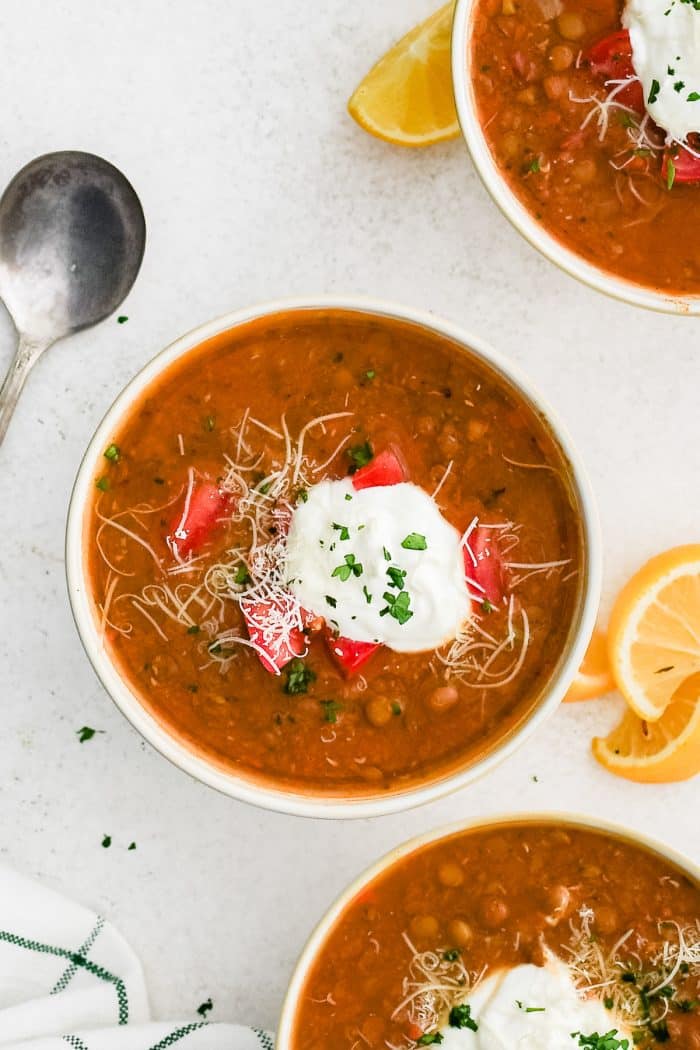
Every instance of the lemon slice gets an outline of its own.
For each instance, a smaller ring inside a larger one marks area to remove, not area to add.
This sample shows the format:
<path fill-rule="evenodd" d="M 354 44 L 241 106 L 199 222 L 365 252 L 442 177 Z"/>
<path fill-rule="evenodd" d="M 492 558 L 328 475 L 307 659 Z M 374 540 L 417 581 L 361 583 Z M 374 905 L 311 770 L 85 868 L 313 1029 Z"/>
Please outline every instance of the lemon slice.
<path fill-rule="evenodd" d="M 653 723 L 639 718 L 631 711 L 626 712 L 618 726 L 605 738 L 594 738 L 592 747 L 595 757 L 609 771 L 630 780 L 646 783 L 656 783 L 686 780 L 700 772 L 700 674 L 696 674 L 681 685 L 660 718 Z"/>
<path fill-rule="evenodd" d="M 651 559 L 625 586 L 615 603 L 608 632 L 608 644 L 612 672 L 617 685 L 632 709 L 640 718 L 652 721 L 660 719 L 681 683 L 700 670 L 700 545 L 689 545 L 670 550 Z"/>
<path fill-rule="evenodd" d="M 601 696 L 615 689 L 615 683 L 611 672 L 605 633 L 596 627 L 581 666 L 572 685 L 564 698 L 564 702 L 573 702 L 593 699 Z"/>
<path fill-rule="evenodd" d="M 426 146 L 455 137 L 459 134 L 452 84 L 450 53 L 453 3 L 448 3 L 401 39 L 370 71 L 352 95 L 348 107 L 351 116 L 369 133 L 397 145 L 413 147 Z"/>

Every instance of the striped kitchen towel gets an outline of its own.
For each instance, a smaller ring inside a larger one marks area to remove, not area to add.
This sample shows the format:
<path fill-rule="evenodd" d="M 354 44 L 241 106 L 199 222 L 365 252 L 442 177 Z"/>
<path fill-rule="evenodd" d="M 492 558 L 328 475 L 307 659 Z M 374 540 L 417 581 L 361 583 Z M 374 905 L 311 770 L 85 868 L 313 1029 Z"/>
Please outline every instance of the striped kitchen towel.
<path fill-rule="evenodd" d="M 82 906 L 0 865 L 0 1047 L 4 1050 L 161 1050 L 174 1046 L 179 1050 L 274 1050 L 273 1038 L 265 1032 L 239 1026 L 199 1022 L 164 1023 L 151 1021 L 142 967 L 131 949 L 111 925 Z"/>

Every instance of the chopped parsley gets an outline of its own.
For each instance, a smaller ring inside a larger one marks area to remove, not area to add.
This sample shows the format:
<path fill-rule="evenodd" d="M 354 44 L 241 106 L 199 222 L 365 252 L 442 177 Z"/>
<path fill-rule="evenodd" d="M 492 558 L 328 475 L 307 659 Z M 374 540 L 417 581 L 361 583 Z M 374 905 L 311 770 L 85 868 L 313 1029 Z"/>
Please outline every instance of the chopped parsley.
<path fill-rule="evenodd" d="M 119 461 L 120 457 L 120 451 L 119 447 L 115 443 L 111 443 L 106 449 L 103 454 L 105 458 L 111 462 L 115 463 Z"/>
<path fill-rule="evenodd" d="M 526 1013 L 534 1013 L 545 1012 L 546 1008 L 543 1007 L 525 1006 L 522 1001 L 516 1000 L 516 1005 L 518 1009 Z"/>
<path fill-rule="evenodd" d="M 471 1017 L 471 1008 L 469 1004 L 465 1003 L 453 1007 L 450 1012 L 449 1017 L 449 1026 L 461 1029 L 468 1029 L 475 1032 L 478 1031 L 478 1025 L 475 1020 Z"/>
<path fill-rule="evenodd" d="M 103 492 L 107 492 L 110 488 L 110 484 L 109 480 L 105 475 L 96 481 L 96 488 Z"/>
<path fill-rule="evenodd" d="M 391 706 L 391 711 L 394 716 L 400 716 L 403 712 L 401 705 L 398 701 L 392 701 Z M 444 957 L 447 958 L 447 952 Z"/>
<path fill-rule="evenodd" d="M 124 315 L 120 315 L 117 319 L 117 323 L 119 324 L 123 324 L 127 322 L 129 320 L 128 316 Z"/>
<path fill-rule="evenodd" d="M 340 533 L 339 539 L 342 541 L 347 541 L 350 537 L 350 533 L 348 527 L 344 525 L 336 523 L 332 523 L 332 529 Z"/>
<path fill-rule="evenodd" d="M 306 503 L 309 497 L 306 489 L 301 488 L 297 491 L 296 498 L 296 503 Z"/>
<path fill-rule="evenodd" d="M 352 495 L 348 493 L 346 493 L 344 497 L 345 501 L 352 501 Z"/>
<path fill-rule="evenodd" d="M 245 564 L 239 564 L 236 569 L 233 575 L 233 582 L 238 585 L 243 585 L 249 583 L 251 578 Z"/>
<path fill-rule="evenodd" d="M 578 1037 L 579 1041 L 577 1045 L 586 1050 L 629 1050 L 629 1040 L 625 1038 L 621 1039 L 617 1039 L 617 1029 L 613 1029 L 601 1036 L 597 1032 L 589 1035 L 584 1035 L 579 1032 L 570 1033 L 573 1039 Z"/>
<path fill-rule="evenodd" d="M 442 953 L 442 957 L 444 961 L 450 962 L 454 962 L 460 957 L 460 953 L 459 949 L 453 948 L 455 949 L 449 949 Z"/>
<path fill-rule="evenodd" d="M 132 841 L 127 848 L 128 851 L 133 851 L 137 849 L 136 843 Z"/>
<path fill-rule="evenodd" d="M 352 576 L 359 577 L 363 572 L 363 565 L 356 560 L 355 554 L 348 554 L 344 556 L 344 564 L 336 567 L 332 573 L 332 577 L 338 577 L 342 582 L 346 582 Z"/>
<path fill-rule="evenodd" d="M 383 554 L 385 561 L 391 561 L 392 557 L 390 553 L 385 546 L 384 548 L 383 546 Z"/>
<path fill-rule="evenodd" d="M 673 86 L 675 92 L 680 93 L 683 89 L 685 87 L 685 83 L 682 81 L 677 81 Z"/>
<path fill-rule="evenodd" d="M 660 88 L 659 80 L 653 79 L 652 82 L 648 98 L 648 103 L 653 104 L 657 99 L 659 94 Z M 608 1050 L 605 1047 L 604 1050 Z"/>
<path fill-rule="evenodd" d="M 76 732 L 78 736 L 80 744 L 81 743 L 91 740 L 97 733 L 101 733 L 105 731 L 96 730 L 88 726 L 84 726 Z"/>
<path fill-rule="evenodd" d="M 365 377 L 370 381 L 374 379 L 376 375 L 376 371 L 374 369 L 370 369 L 365 372 Z"/>
<path fill-rule="evenodd" d="M 674 184 L 676 171 L 674 163 L 670 155 L 667 160 L 667 175 L 666 182 L 668 191 L 669 189 L 670 191 Z"/>
<path fill-rule="evenodd" d="M 347 454 L 351 461 L 350 473 L 354 473 L 360 468 L 367 465 L 372 459 L 374 455 L 372 447 L 368 440 L 363 443 L 355 446 L 347 450 Z"/>
<path fill-rule="evenodd" d="M 401 591 L 404 589 L 406 574 L 407 576 L 407 571 L 391 565 L 386 571 L 387 575 L 390 580 L 390 585 Z"/>
<path fill-rule="evenodd" d="M 540 170 L 540 161 L 539 157 L 535 157 L 530 163 L 527 168 L 527 173 L 538 173 Z"/>
<path fill-rule="evenodd" d="M 372 595 L 370 594 L 366 585 L 363 585 L 363 593 L 366 600 L 367 604 L 371 604 L 372 600 Z"/>
<path fill-rule="evenodd" d="M 418 551 L 422 551 L 427 549 L 427 542 L 425 536 L 414 532 L 408 534 L 402 542 L 400 546 L 404 549 Z"/>
<path fill-rule="evenodd" d="M 337 607 L 337 600 L 333 596 L 327 595 L 325 597 L 326 602 L 330 607 L 335 608 Z"/>
<path fill-rule="evenodd" d="M 492 603 L 488 599 L 484 599 L 481 604 L 481 608 L 483 612 L 488 614 L 494 611 L 494 607 Z"/>
<path fill-rule="evenodd" d="M 187 635 L 196 635 L 200 633 L 201 627 L 197 624 L 192 624 L 187 630 Z"/>
<path fill-rule="evenodd" d="M 213 1002 L 210 996 L 206 1001 L 201 1004 L 197 1009 L 197 1014 L 205 1018 L 209 1012 L 213 1009 Z"/>
<path fill-rule="evenodd" d="M 284 692 L 290 695 L 299 695 L 307 693 L 309 685 L 316 679 L 316 674 L 311 668 L 307 667 L 302 659 L 294 659 L 288 667 L 286 672 L 287 680 L 284 686 Z"/>
<path fill-rule="evenodd" d="M 101 844 L 105 849 L 110 847 L 112 843 L 112 839 L 110 835 L 104 834 Z"/>
<path fill-rule="evenodd" d="M 415 1045 L 422 1046 L 441 1044 L 443 1041 L 443 1035 L 439 1032 L 432 1033 L 426 1033 L 419 1037 Z"/>
<path fill-rule="evenodd" d="M 321 700 L 321 704 L 324 721 L 331 724 L 335 724 L 337 721 L 337 716 L 343 709 L 343 704 L 333 700 Z"/>
<path fill-rule="evenodd" d="M 691 91 L 687 97 L 687 101 L 691 102 L 695 102 L 700 100 L 700 93 L 696 91 Z"/>
<path fill-rule="evenodd" d="M 413 612 L 409 609 L 410 601 L 410 596 L 408 592 L 403 590 L 397 596 L 388 591 L 383 594 L 383 599 L 387 604 L 385 608 L 380 611 L 380 616 L 391 615 L 399 624 L 404 625 L 413 616 Z"/>
<path fill-rule="evenodd" d="M 216 421 L 214 415 L 207 415 L 204 421 L 204 429 L 208 432 L 213 432 L 215 428 Z"/>

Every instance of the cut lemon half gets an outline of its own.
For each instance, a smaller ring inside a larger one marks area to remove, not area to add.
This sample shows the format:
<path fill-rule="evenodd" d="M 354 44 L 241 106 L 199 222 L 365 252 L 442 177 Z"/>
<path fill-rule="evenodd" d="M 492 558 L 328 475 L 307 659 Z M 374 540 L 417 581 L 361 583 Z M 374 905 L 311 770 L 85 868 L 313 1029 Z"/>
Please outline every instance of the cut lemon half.
<path fill-rule="evenodd" d="M 348 104 L 349 113 L 363 129 L 380 138 L 397 145 L 413 147 L 426 146 L 455 137 L 460 133 L 453 96 L 450 54 L 453 5 L 451 1 L 400 40 L 370 71 L 355 91 Z"/>
<path fill-rule="evenodd" d="M 632 709 L 641 718 L 653 722 L 661 717 L 681 684 L 700 670 L 700 545 L 689 545 L 672 549 L 651 559 L 625 586 L 615 603 L 608 631 L 608 642 L 611 667 L 617 685 Z"/>
<path fill-rule="evenodd" d="M 656 783 L 686 780 L 700 772 L 700 674 L 696 674 L 681 685 L 658 721 L 650 722 L 639 718 L 631 711 L 626 712 L 618 726 L 605 738 L 594 738 L 592 747 L 595 757 L 609 771 L 630 780 L 646 783 Z"/>
<path fill-rule="evenodd" d="M 593 699 L 602 696 L 615 688 L 615 684 L 610 667 L 606 637 L 603 631 L 596 628 L 593 634 L 582 664 L 569 690 L 564 698 L 564 702 L 573 702 Z"/>

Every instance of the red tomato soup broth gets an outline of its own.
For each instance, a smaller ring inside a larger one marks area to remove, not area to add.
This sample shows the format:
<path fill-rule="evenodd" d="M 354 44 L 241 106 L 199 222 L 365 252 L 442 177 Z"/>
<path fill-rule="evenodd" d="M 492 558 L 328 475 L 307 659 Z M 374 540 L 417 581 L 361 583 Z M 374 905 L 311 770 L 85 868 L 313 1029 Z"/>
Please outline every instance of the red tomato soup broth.
<path fill-rule="evenodd" d="M 224 334 L 175 360 L 147 389 L 115 432 L 98 468 L 85 536 L 95 611 L 111 658 L 145 706 L 174 736 L 220 767 L 269 784 L 328 794 L 372 794 L 440 776 L 486 752 L 531 714 L 566 648 L 582 590 L 583 539 L 568 467 L 547 425 L 515 389 L 485 363 L 443 337 L 412 324 L 350 313 L 311 311 L 261 319 Z M 447 604 L 448 588 L 438 561 L 423 576 L 424 598 L 410 573 L 438 556 L 436 541 L 396 519 L 391 501 L 399 496 L 444 534 L 464 543 L 451 593 L 468 595 L 469 619 L 459 635 L 425 650 L 403 644 L 420 621 L 422 599 Z M 281 574 L 295 535 L 312 576 L 319 558 L 330 558 L 318 608 L 301 601 Z M 394 541 L 375 557 L 359 514 L 362 499 L 397 530 Z M 342 501 L 328 521 L 328 537 L 308 542 L 322 494 Z M 358 630 L 366 606 L 389 642 Z M 358 629 L 344 599 L 355 595 Z M 341 612 L 349 629 L 339 630 Z"/>
<path fill-rule="evenodd" d="M 674 295 L 700 293 L 700 244 L 687 232 L 700 211 L 700 159 L 695 156 L 700 139 L 692 132 L 685 146 L 671 140 L 652 118 L 659 83 L 655 80 L 648 95 L 636 73 L 629 33 L 622 24 L 624 5 L 617 0 L 475 0 L 468 60 L 477 113 L 494 162 L 513 193 L 544 230 L 588 262 L 623 279 Z M 673 67 L 664 62 L 663 75 L 670 75 L 666 96 L 685 81 L 673 78 Z M 689 92 L 690 82 L 684 96 L 700 99 L 700 92 Z"/>
<path fill-rule="evenodd" d="M 531 1044 L 630 1050 L 633 1045 L 648 1050 L 663 1042 L 671 1050 L 695 1050 L 700 1044 L 700 927 L 700 893 L 697 885 L 662 857 L 613 836 L 566 825 L 523 823 L 461 832 L 423 847 L 391 864 L 346 907 L 318 950 L 298 999 L 290 1050 L 351 1050 L 363 1046 L 384 1050 L 430 1045 L 489 1047 L 476 1041 L 480 1028 L 505 1047 L 547 1025 L 553 1042 Z M 569 1015 L 559 1019 L 564 1040 L 555 1040 L 557 1001 L 570 994 Z M 489 982 L 495 999 L 500 984 L 507 992 L 490 1013 Z M 609 1042 L 592 1039 L 591 1016 L 600 1018 L 598 1036 L 608 1035 Z M 553 974 L 554 1002 L 548 1002 L 544 973 Z M 580 1020 L 585 1030 L 572 1034 Z"/>

